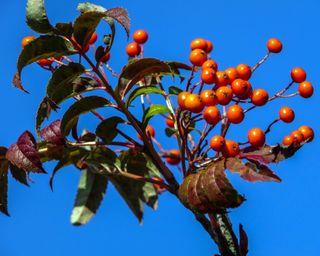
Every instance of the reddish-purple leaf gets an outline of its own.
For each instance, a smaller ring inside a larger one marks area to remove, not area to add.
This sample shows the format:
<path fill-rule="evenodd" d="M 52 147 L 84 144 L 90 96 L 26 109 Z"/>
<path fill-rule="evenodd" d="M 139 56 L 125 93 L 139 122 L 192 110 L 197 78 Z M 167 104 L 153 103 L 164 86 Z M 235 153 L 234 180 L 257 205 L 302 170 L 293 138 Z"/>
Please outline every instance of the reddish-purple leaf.
<path fill-rule="evenodd" d="M 14 165 L 21 169 L 38 173 L 46 173 L 42 166 L 37 148 L 37 144 L 34 137 L 29 131 L 25 131 L 18 139 L 18 140 L 15 144 L 11 145 L 6 154 L 6 158 Z"/>
<path fill-rule="evenodd" d="M 127 34 L 128 39 L 129 38 L 130 26 L 130 21 L 127 10 L 120 7 L 115 7 L 117 8 L 113 8 L 106 11 L 105 13 L 108 17 L 112 18 L 121 24 L 124 28 Z"/>
<path fill-rule="evenodd" d="M 243 168 L 240 177 L 244 179 L 251 182 L 262 181 L 268 181 L 281 182 L 281 178 L 279 177 L 271 170 L 266 166 L 262 164 L 249 162 L 245 164 L 246 169 Z"/>
<path fill-rule="evenodd" d="M 240 249 L 241 255 L 246 256 L 248 253 L 248 237 L 244 229 L 243 230 L 243 226 L 241 223 L 239 226 L 240 241 L 239 246 L 240 244 Z"/>
<path fill-rule="evenodd" d="M 23 91 L 24 92 L 29 93 L 23 86 L 21 80 L 21 78 L 19 72 L 16 72 L 16 73 L 13 78 L 12 82 L 15 87 Z"/>
<path fill-rule="evenodd" d="M 60 128 L 61 122 L 60 120 L 56 120 L 56 121 L 52 123 L 48 126 L 44 128 L 40 131 L 40 134 L 44 141 L 56 145 L 63 145 L 65 144 L 65 140 L 61 133 L 61 129 Z"/>

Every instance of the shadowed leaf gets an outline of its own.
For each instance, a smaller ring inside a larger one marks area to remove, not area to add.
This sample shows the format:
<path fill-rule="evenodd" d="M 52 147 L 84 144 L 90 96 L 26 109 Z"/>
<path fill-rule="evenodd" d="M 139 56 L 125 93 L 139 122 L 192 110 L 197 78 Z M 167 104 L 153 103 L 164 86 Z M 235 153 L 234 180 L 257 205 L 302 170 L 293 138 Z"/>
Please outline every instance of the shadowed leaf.
<path fill-rule="evenodd" d="M 246 256 L 248 253 L 248 237 L 244 229 L 243 230 L 243 226 L 241 223 L 239 226 L 240 242 L 239 244 L 241 255 Z"/>
<path fill-rule="evenodd" d="M 125 30 L 127 34 L 128 39 L 129 38 L 130 28 L 130 21 L 127 10 L 119 7 L 115 7 L 117 8 L 113 8 L 106 11 L 105 14 L 109 17 L 115 20 L 124 27 Z"/>
<path fill-rule="evenodd" d="M 183 91 L 183 90 L 175 86 L 170 86 L 169 89 L 169 94 L 176 95 L 177 95 L 181 92 Z"/>
<path fill-rule="evenodd" d="M 25 170 L 21 169 L 20 169 L 16 166 L 11 164 L 10 166 L 10 170 L 13 178 L 17 181 L 24 185 L 29 186 L 27 176 L 27 172 Z"/>
<path fill-rule="evenodd" d="M 45 8 L 44 1 L 45 0 L 28 0 L 27 5 L 26 11 L 27 11 L 26 17 L 26 21 L 29 27 L 36 32 L 44 34 L 49 33 L 53 31 L 53 28 L 48 19 Z"/>
<path fill-rule="evenodd" d="M 98 136 L 107 144 L 111 143 L 113 140 L 118 134 L 116 127 L 117 127 L 119 123 L 123 123 L 125 122 L 122 118 L 114 116 L 104 120 L 97 126 L 96 132 L 97 136 Z"/>
<path fill-rule="evenodd" d="M 7 199 L 8 195 L 8 170 L 4 170 L 7 169 L 8 169 L 8 163 L 5 164 L 3 161 L 0 164 L 0 204 L 0 212 L 1 212 L 6 215 L 9 216 L 8 207 L 8 203 Z"/>

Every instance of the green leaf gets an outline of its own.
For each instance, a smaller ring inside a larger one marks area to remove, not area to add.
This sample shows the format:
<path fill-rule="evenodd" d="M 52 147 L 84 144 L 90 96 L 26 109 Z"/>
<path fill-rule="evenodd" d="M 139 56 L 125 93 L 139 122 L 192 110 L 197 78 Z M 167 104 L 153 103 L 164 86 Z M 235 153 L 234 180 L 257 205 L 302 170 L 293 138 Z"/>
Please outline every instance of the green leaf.
<path fill-rule="evenodd" d="M 68 22 L 70 23 L 57 23 L 55 29 L 55 33 L 59 35 L 66 36 L 64 37 L 70 38 L 72 37 L 73 31 L 74 30 L 73 27 L 72 22 Z"/>
<path fill-rule="evenodd" d="M 41 59 L 47 59 L 45 58 L 64 56 L 75 54 L 76 52 L 71 43 L 71 42 L 59 36 L 51 36 L 41 36 L 35 39 L 25 46 L 20 54 L 17 65 L 17 72 L 13 80 L 13 82 L 16 87 L 25 91 L 22 85 L 20 75 L 21 77 L 21 72 L 24 67 L 28 65 Z"/>
<path fill-rule="evenodd" d="M 158 104 L 154 104 L 149 107 L 144 114 L 143 119 L 143 123 L 142 121 L 143 127 L 146 127 L 150 119 L 154 116 L 159 114 L 163 114 L 170 113 L 169 109 L 166 106 Z"/>
<path fill-rule="evenodd" d="M 7 195 L 8 191 L 8 172 L 9 164 L 8 160 L 4 159 L 1 159 L 0 162 L 0 212 L 1 212 L 6 215 L 9 216 L 8 207 Z M 7 150 L 5 147 L 0 147 L 0 155 L 4 158 L 6 154 Z"/>
<path fill-rule="evenodd" d="M 181 92 L 183 91 L 183 90 L 175 86 L 170 86 L 169 89 L 169 94 L 176 95 L 177 95 Z"/>
<path fill-rule="evenodd" d="M 72 225 L 82 225 L 88 223 L 95 214 L 99 207 L 105 195 L 108 183 L 107 177 L 102 175 L 96 174 L 91 171 L 90 167 L 86 170 L 82 171 L 80 179 L 77 193 L 74 207 L 72 211 L 71 220 Z"/>
<path fill-rule="evenodd" d="M 151 58 L 146 58 L 137 60 L 130 64 L 125 67 L 120 75 L 119 81 L 117 86 L 115 90 L 117 94 L 123 98 L 134 85 L 141 80 L 146 76 L 153 74 L 157 74 L 163 72 L 170 72 L 170 67 L 164 62 L 157 59 Z"/>
<path fill-rule="evenodd" d="M 172 128 L 168 128 L 168 126 L 165 130 L 165 133 L 167 137 L 173 137 L 171 136 L 175 134 L 178 133 L 177 130 L 176 130 Z"/>
<path fill-rule="evenodd" d="M 90 91 L 98 89 L 98 83 L 94 80 L 90 78 L 84 77 L 77 77 L 72 81 L 68 84 L 63 83 L 60 85 L 65 84 L 65 86 L 57 86 L 50 95 L 50 99 L 46 96 L 42 101 L 39 106 L 37 111 L 36 122 L 36 127 L 38 134 L 42 124 L 44 120 L 50 116 L 52 108 L 53 110 L 57 109 L 59 104 L 68 99 L 88 91 Z"/>
<path fill-rule="evenodd" d="M 85 72 L 85 68 L 81 64 L 75 63 L 70 63 L 67 65 L 63 65 L 61 66 L 53 73 L 51 78 L 47 86 L 47 96 L 52 99 L 56 90 L 58 91 L 70 85 L 72 81 L 73 81 Z"/>
<path fill-rule="evenodd" d="M 93 33 L 95 32 L 96 28 L 100 22 L 103 17 L 107 17 L 105 13 L 97 12 L 87 12 L 83 13 L 75 20 L 74 25 L 74 36 L 76 40 L 80 45 L 84 46 L 88 45 L 90 39 Z"/>
<path fill-rule="evenodd" d="M 45 8 L 44 1 L 45 0 L 28 0 L 27 5 L 26 11 L 27 11 L 26 17 L 26 21 L 29 27 L 33 30 L 38 33 L 46 34 L 52 32 L 53 28 L 48 19 Z"/>
<path fill-rule="evenodd" d="M 154 86 L 145 86 L 137 88 L 131 92 L 127 99 L 126 106 L 128 108 L 134 99 L 141 95 L 152 94 L 156 94 L 165 95 L 165 92 L 162 90 Z"/>
<path fill-rule="evenodd" d="M 96 134 L 107 144 L 111 143 L 113 140 L 118 134 L 116 128 L 119 123 L 123 123 L 125 122 L 122 118 L 115 116 L 113 117 L 111 117 L 101 122 L 96 129 Z"/>
<path fill-rule="evenodd" d="M 91 96 L 83 98 L 72 105 L 65 113 L 62 119 L 61 124 L 61 131 L 64 136 L 67 136 L 75 124 L 75 122 L 79 116 L 88 112 L 95 109 L 105 107 L 110 105 L 110 101 L 104 98 L 97 96 Z"/>
<path fill-rule="evenodd" d="M 12 177 L 17 181 L 24 185 L 29 186 L 27 178 L 27 172 L 22 169 L 21 169 L 14 165 L 10 165 L 10 169 Z"/>

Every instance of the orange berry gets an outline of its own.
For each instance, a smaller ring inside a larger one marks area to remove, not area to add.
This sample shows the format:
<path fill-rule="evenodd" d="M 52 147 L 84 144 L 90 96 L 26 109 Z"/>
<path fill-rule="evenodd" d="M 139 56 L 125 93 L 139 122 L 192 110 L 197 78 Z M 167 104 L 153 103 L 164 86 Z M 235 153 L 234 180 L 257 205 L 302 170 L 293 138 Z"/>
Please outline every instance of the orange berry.
<path fill-rule="evenodd" d="M 297 130 L 295 131 L 294 131 L 290 134 L 293 136 L 294 140 L 294 145 L 298 145 L 305 140 L 304 136 L 303 136 L 302 132 L 301 132 Z"/>
<path fill-rule="evenodd" d="M 31 36 L 27 36 L 22 39 L 21 44 L 23 48 L 37 37 Z"/>
<path fill-rule="evenodd" d="M 252 128 L 248 133 L 248 139 L 250 144 L 255 147 L 260 147 L 264 145 L 265 143 L 265 135 L 264 131 L 259 128 Z"/>
<path fill-rule="evenodd" d="M 189 94 L 186 98 L 184 102 L 186 109 L 194 113 L 199 113 L 204 109 L 204 105 L 201 100 L 200 95 L 196 94 Z"/>
<path fill-rule="evenodd" d="M 145 130 L 145 134 L 148 136 L 146 137 L 152 138 L 150 137 L 155 137 L 155 132 L 154 128 L 150 125 L 147 125 L 146 129 Z M 142 140 L 142 136 L 141 138 L 140 134 L 137 135 L 140 140 Z"/>
<path fill-rule="evenodd" d="M 232 89 L 228 87 L 224 86 L 221 86 L 216 90 L 216 94 L 217 102 L 222 105 L 228 105 L 232 99 L 233 95 Z"/>
<path fill-rule="evenodd" d="M 186 110 L 185 101 L 188 95 L 189 97 L 190 93 L 185 91 L 184 92 L 180 92 L 178 95 L 178 105 L 179 105 L 181 109 Z"/>
<path fill-rule="evenodd" d="M 236 68 L 237 73 L 238 71 L 239 78 L 246 80 L 249 80 L 252 74 L 251 68 L 248 65 L 244 64 L 239 64 Z"/>
<path fill-rule="evenodd" d="M 140 54 L 141 53 L 141 49 L 140 45 L 135 42 L 131 42 L 133 43 L 129 43 L 126 48 L 126 52 L 130 57 L 134 57 Z"/>
<path fill-rule="evenodd" d="M 201 92 L 200 96 L 202 101 L 205 106 L 215 106 L 217 103 L 217 101 L 215 93 L 213 90 L 205 90 Z"/>
<path fill-rule="evenodd" d="M 97 34 L 98 33 L 94 32 L 91 37 L 89 41 L 90 46 L 91 45 L 94 44 L 97 40 Z"/>
<path fill-rule="evenodd" d="M 207 59 L 207 54 L 204 50 L 200 49 L 195 49 L 190 53 L 189 58 L 190 62 L 195 66 L 202 66 L 203 64 Z"/>
<path fill-rule="evenodd" d="M 144 44 L 148 39 L 148 33 L 144 30 L 139 30 L 135 31 L 133 35 L 133 39 L 136 43 L 140 44 Z"/>
<path fill-rule="evenodd" d="M 227 75 L 224 71 L 217 71 L 216 74 L 215 82 L 216 86 L 218 86 L 219 87 L 228 85 L 229 81 L 229 79 Z"/>
<path fill-rule="evenodd" d="M 287 135 L 289 136 L 285 136 L 283 139 L 282 144 L 286 146 L 289 146 L 293 144 L 294 142 L 294 137 L 291 135 Z"/>
<path fill-rule="evenodd" d="M 313 92 L 314 90 L 312 85 L 311 82 L 303 81 L 305 82 L 300 83 L 298 87 L 298 89 L 299 93 L 302 97 L 307 98 L 311 97 L 313 94 Z"/>
<path fill-rule="evenodd" d="M 190 45 L 191 50 L 200 49 L 204 51 L 207 51 L 208 43 L 207 45 L 207 40 L 200 38 L 196 38 L 198 39 L 193 40 Z"/>
<path fill-rule="evenodd" d="M 225 145 L 223 147 L 221 153 L 222 151 L 223 156 L 227 158 L 228 157 L 234 157 L 238 155 L 240 151 L 239 144 L 231 140 L 225 140 Z"/>
<path fill-rule="evenodd" d="M 218 108 L 214 106 L 210 106 L 206 108 L 203 113 L 203 117 L 208 124 L 215 125 L 221 120 L 221 117 L 220 112 Z"/>
<path fill-rule="evenodd" d="M 305 71 L 301 68 L 299 67 L 297 68 L 293 68 L 291 71 L 291 77 L 293 81 L 297 83 L 301 83 L 305 81 L 307 76 Z"/>
<path fill-rule="evenodd" d="M 268 101 L 269 99 L 269 95 L 267 91 L 263 89 L 257 89 L 253 91 L 251 98 L 252 103 L 256 106 L 261 106 L 265 105 Z"/>
<path fill-rule="evenodd" d="M 201 75 L 201 79 L 204 83 L 209 84 L 213 84 L 215 82 L 216 74 L 215 70 L 211 68 L 205 68 L 207 69 L 203 69 Z"/>
<path fill-rule="evenodd" d="M 278 53 L 281 52 L 282 48 L 282 44 L 281 41 L 275 38 L 270 38 L 272 39 L 269 39 L 267 43 L 267 47 L 269 51 L 270 52 L 274 53 Z"/>
<path fill-rule="evenodd" d="M 279 112 L 279 116 L 282 121 L 286 123 L 290 123 L 294 120 L 295 116 L 295 114 L 293 110 L 289 107 L 282 107 Z"/>
<path fill-rule="evenodd" d="M 221 136 L 213 136 L 210 141 L 210 147 L 214 150 L 218 152 L 220 152 L 223 148 L 225 144 L 225 139 Z"/>
<path fill-rule="evenodd" d="M 174 121 L 171 115 L 169 117 L 168 115 L 165 121 L 167 126 L 173 128 L 174 128 Z"/>
<path fill-rule="evenodd" d="M 213 45 L 211 41 L 207 40 L 206 39 L 207 46 L 205 51 L 208 53 L 210 53 L 213 49 Z"/>
<path fill-rule="evenodd" d="M 242 107 L 238 105 L 233 105 L 229 107 L 227 111 L 227 117 L 230 123 L 237 124 L 241 123 L 243 121 L 244 117 L 244 113 Z"/>
<path fill-rule="evenodd" d="M 308 126 L 302 126 L 297 130 L 301 132 L 304 137 L 304 140 L 308 140 L 308 142 L 311 142 L 313 140 L 314 136 L 314 132 L 312 128 Z"/>
<path fill-rule="evenodd" d="M 239 76 L 238 73 L 236 69 L 231 67 L 231 68 L 226 69 L 225 72 L 227 75 L 228 76 L 229 84 L 233 84 L 231 83 L 240 77 Z"/>
<path fill-rule="evenodd" d="M 44 67 L 52 66 L 51 65 L 53 62 L 53 60 L 49 58 L 47 59 L 41 59 L 36 62 L 41 66 Z"/>
<path fill-rule="evenodd" d="M 242 79 L 237 79 L 232 82 L 231 87 L 234 94 L 240 99 L 247 99 L 250 95 L 252 92 L 252 88 L 251 84 L 247 81 Z"/>
<path fill-rule="evenodd" d="M 211 68 L 217 72 L 218 68 L 218 65 L 214 60 L 210 59 L 211 60 L 207 60 L 203 63 L 202 68 L 202 69 Z"/>
<path fill-rule="evenodd" d="M 110 56 L 110 52 L 108 52 L 103 56 L 102 57 L 100 60 L 101 62 L 105 63 L 109 61 L 111 54 Z"/>
<path fill-rule="evenodd" d="M 168 164 L 172 165 L 176 165 L 180 163 L 181 159 L 180 151 L 175 149 L 168 151 L 168 156 L 165 157 L 167 158 L 165 158 Z"/>

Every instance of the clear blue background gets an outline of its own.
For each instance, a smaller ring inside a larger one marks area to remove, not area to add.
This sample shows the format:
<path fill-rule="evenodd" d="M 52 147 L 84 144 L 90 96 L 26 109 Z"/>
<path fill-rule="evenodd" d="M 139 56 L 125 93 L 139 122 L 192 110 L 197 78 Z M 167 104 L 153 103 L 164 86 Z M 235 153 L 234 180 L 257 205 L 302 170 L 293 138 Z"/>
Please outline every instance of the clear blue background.
<path fill-rule="evenodd" d="M 253 126 L 264 127 L 277 116 L 278 108 L 284 104 L 295 107 L 296 119 L 291 125 L 277 124 L 268 139 L 268 143 L 277 143 L 286 134 L 304 124 L 312 126 L 319 134 L 319 96 L 318 92 L 320 55 L 319 16 L 320 4 L 317 0 L 223 1 L 205 0 L 201 1 L 177 0 L 150 1 L 138 0 L 132 1 L 98 0 L 94 3 L 109 7 L 122 6 L 128 9 L 132 22 L 132 30 L 143 28 L 149 32 L 150 39 L 146 46 L 146 55 L 188 62 L 189 43 L 193 38 L 202 37 L 212 40 L 215 46 L 212 56 L 217 60 L 222 69 L 242 63 L 253 65 L 266 53 L 266 41 L 271 37 L 279 37 L 284 45 L 283 54 L 272 56 L 262 68 L 257 71 L 251 81 L 254 87 L 268 88 L 273 93 L 284 87 L 290 80 L 290 69 L 299 65 L 307 71 L 309 80 L 313 82 L 316 92 L 313 98 L 306 100 L 298 97 L 291 100 L 277 101 L 260 110 L 251 112 L 244 124 L 231 130 L 230 137 L 243 142 L 247 130 Z M 57 175 L 55 193 L 51 192 L 48 185 L 48 175 L 33 175 L 34 183 L 30 188 L 24 187 L 10 179 L 9 206 L 12 217 L 8 218 L 0 215 L 0 256 L 113 255 L 173 255 L 177 256 L 212 255 L 217 251 L 216 247 L 192 216 L 170 194 L 164 194 L 160 199 L 159 209 L 154 213 L 147 208 L 143 225 L 140 225 L 111 186 L 104 202 L 95 218 L 85 227 L 74 227 L 70 225 L 69 218 L 80 173 L 72 169 L 66 169 Z M 318 256 L 320 247 L 319 220 L 320 206 L 319 140 L 317 135 L 314 141 L 306 146 L 291 159 L 272 168 L 284 179 L 281 184 L 269 183 L 248 183 L 239 179 L 236 175 L 229 175 L 236 186 L 248 199 L 241 207 L 232 211 L 231 215 L 235 229 L 242 222 L 249 237 L 250 255 L 258 256 L 297 255 Z M 0 2 L 2 21 L 0 95 L 0 107 L 1 111 L 0 144 L 8 147 L 26 128 L 34 132 L 35 112 L 44 93 L 47 74 L 36 65 L 29 66 L 23 74 L 24 83 L 32 95 L 25 94 L 12 87 L 11 80 L 15 70 L 16 59 L 20 50 L 20 42 L 23 37 L 32 33 L 25 24 L 25 1 L 13 0 Z M 48 13 L 52 23 L 72 20 L 78 15 L 75 9 L 79 1 L 47 0 Z M 119 28 L 110 64 L 118 70 L 126 61 L 124 49 L 126 43 L 124 31 Z M 164 142 L 165 149 L 176 147 L 173 142 L 166 139 L 158 128 L 156 137 Z M 47 170 L 52 170 L 52 165 L 46 165 Z"/>

